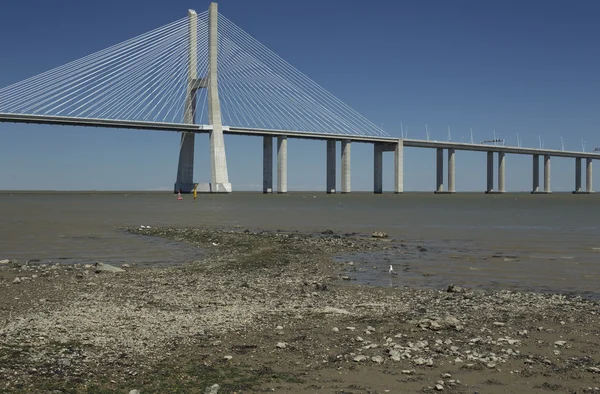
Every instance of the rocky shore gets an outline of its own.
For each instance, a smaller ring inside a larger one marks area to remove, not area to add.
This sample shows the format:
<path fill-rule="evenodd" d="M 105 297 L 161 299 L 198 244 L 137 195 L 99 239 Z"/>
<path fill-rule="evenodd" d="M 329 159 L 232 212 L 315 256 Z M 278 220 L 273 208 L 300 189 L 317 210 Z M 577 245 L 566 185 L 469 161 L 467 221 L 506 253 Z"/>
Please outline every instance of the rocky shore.
<path fill-rule="evenodd" d="M 195 245 L 208 257 L 181 266 L 165 268 L 114 267 L 104 264 L 68 265 L 0 260 L 0 392 L 39 393 L 134 392 L 146 393 L 189 392 L 397 393 L 402 392 L 495 393 L 555 392 L 574 393 L 600 392 L 599 302 L 561 295 L 476 290 L 450 285 L 445 290 L 360 286 L 348 281 L 362 261 L 338 262 L 332 257 L 385 249 L 400 254 L 418 246 L 400 245 L 381 234 L 308 234 L 206 229 L 132 228 L 124 230 L 140 236 L 159 237 Z"/>

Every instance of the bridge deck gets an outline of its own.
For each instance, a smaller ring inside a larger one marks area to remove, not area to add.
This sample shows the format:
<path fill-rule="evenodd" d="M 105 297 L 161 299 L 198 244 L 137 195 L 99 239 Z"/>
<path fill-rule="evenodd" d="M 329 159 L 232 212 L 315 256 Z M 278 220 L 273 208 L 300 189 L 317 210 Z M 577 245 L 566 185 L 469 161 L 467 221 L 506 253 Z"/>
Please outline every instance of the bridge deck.
<path fill-rule="evenodd" d="M 49 116 L 12 114 L 0 113 L 0 122 L 25 123 L 95 127 L 152 130 L 180 132 L 208 133 L 211 129 L 211 125 L 204 125 L 135 121 Z M 556 157 L 585 158 L 600 159 L 600 154 L 596 153 L 504 146 L 455 142 L 432 141 L 412 139 L 404 139 L 403 144 L 407 147 L 432 148 L 451 148 L 464 151 L 503 152 L 513 154 L 538 155 L 550 155 Z M 276 136 L 286 136 L 290 138 L 325 140 L 348 140 L 365 143 L 397 143 L 399 139 L 390 137 L 377 137 L 353 135 L 345 135 L 282 130 L 259 129 L 229 126 L 224 128 L 223 133 L 233 135 Z"/>

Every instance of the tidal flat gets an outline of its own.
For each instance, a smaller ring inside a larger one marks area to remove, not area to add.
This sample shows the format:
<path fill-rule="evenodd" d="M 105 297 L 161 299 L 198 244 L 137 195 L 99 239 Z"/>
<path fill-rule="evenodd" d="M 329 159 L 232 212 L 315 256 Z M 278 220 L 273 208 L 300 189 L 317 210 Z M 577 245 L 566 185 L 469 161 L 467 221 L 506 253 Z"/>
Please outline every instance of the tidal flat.
<path fill-rule="evenodd" d="M 325 232 L 311 233 L 205 228 L 131 228 L 123 230 L 140 237 L 158 237 L 203 250 L 203 258 L 186 264 L 166 267 L 141 267 L 126 263 L 117 271 L 103 265 L 0 261 L 0 391 L 11 393 L 104 393 L 121 392 L 160 393 L 251 392 L 332 393 L 438 392 L 471 393 L 600 392 L 599 302 L 572 295 L 477 289 L 449 284 L 442 289 L 405 287 L 400 280 L 394 287 L 368 286 L 353 281 L 353 271 L 363 263 L 337 257 L 383 251 L 400 255 L 418 245 L 402 245 L 389 238 L 374 238 L 369 234 Z"/>

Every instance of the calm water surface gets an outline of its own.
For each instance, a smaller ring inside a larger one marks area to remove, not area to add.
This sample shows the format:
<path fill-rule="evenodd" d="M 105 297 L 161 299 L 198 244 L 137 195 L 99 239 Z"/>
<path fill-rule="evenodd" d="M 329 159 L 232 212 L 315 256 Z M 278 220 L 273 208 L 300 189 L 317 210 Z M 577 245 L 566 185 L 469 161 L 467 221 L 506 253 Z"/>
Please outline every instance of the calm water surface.
<path fill-rule="evenodd" d="M 181 202 L 171 193 L 6 193 L 0 193 L 0 258 L 12 258 L 21 260 L 60 261 L 67 263 L 104 261 L 110 263 L 134 262 L 140 265 L 161 265 L 185 262 L 202 257 L 203 251 L 186 245 L 124 233 L 121 228 L 127 226 L 214 226 L 228 228 L 238 225 L 251 229 L 356 232 L 384 231 L 407 246 L 407 254 L 388 253 L 344 257 L 363 264 L 350 275 L 362 283 L 398 286 L 443 286 L 456 283 L 472 287 L 499 288 L 575 293 L 595 297 L 599 295 L 600 263 L 600 196 L 563 194 L 543 195 L 518 194 L 496 195 L 473 194 L 435 195 L 428 193 L 385 194 L 357 193 L 346 195 L 328 195 L 316 193 L 292 193 L 285 195 L 264 195 L 256 193 L 237 193 L 230 195 L 199 195 L 197 203 L 188 195 Z M 386 274 L 389 263 L 401 274 L 393 278 Z M 416 244 L 425 247 L 427 252 L 416 252 Z"/>

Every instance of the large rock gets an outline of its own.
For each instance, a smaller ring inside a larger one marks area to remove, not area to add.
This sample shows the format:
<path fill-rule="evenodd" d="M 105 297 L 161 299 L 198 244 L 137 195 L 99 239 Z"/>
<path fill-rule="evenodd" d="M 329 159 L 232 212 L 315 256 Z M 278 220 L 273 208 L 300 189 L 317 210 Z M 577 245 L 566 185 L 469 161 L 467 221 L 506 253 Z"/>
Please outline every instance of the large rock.
<path fill-rule="evenodd" d="M 452 293 L 464 293 L 465 291 L 465 289 L 460 286 L 454 284 L 450 284 L 447 289 L 447 292 Z"/>
<path fill-rule="evenodd" d="M 428 318 L 420 320 L 416 323 L 420 328 L 427 329 L 434 331 L 453 329 L 457 331 L 461 331 L 464 327 L 461 324 L 459 320 L 452 316 L 447 316 L 443 318 L 438 318 L 430 319 Z"/>
<path fill-rule="evenodd" d="M 95 268 L 96 272 L 125 272 L 125 270 L 121 268 L 117 267 L 107 264 L 99 262 L 95 263 Z"/>
<path fill-rule="evenodd" d="M 340 314 L 346 315 L 349 314 L 351 314 L 350 312 L 344 309 L 327 306 L 319 310 L 323 313 Z"/>
<path fill-rule="evenodd" d="M 378 231 L 376 231 L 372 233 L 372 237 L 375 238 L 386 238 L 388 237 L 387 233 Z"/>

